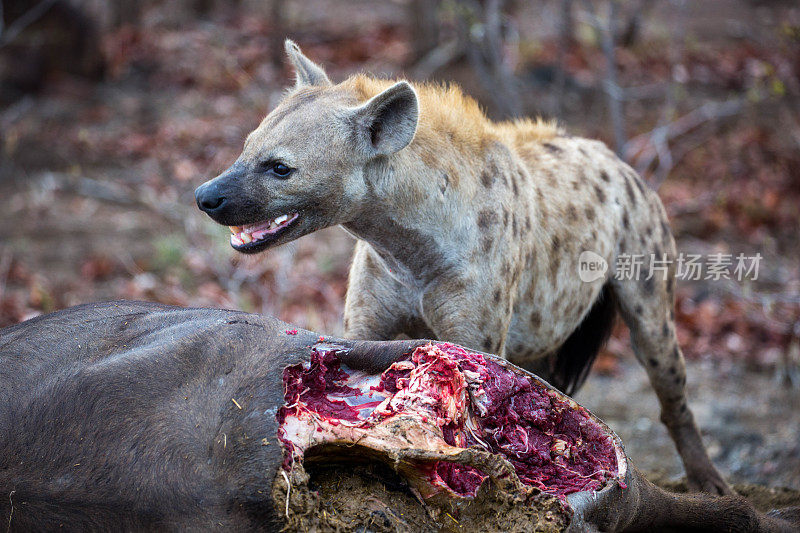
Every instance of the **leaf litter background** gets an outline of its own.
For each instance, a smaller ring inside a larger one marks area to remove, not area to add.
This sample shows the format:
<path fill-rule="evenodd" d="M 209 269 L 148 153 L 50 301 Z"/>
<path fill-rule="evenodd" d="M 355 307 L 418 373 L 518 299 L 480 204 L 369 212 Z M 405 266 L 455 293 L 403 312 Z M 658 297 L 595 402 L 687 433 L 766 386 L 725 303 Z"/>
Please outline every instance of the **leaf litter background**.
<path fill-rule="evenodd" d="M 95 83 L 55 72 L 41 92 L 4 103 L 0 116 L 0 327 L 78 303 L 117 298 L 143 299 L 184 306 L 215 306 L 265 313 L 322 333 L 339 334 L 352 239 L 335 227 L 255 257 L 236 255 L 228 244 L 228 232 L 194 208 L 193 189 L 220 172 L 236 158 L 245 136 L 279 100 L 292 78 L 287 66 L 274 64 L 276 33 L 292 37 L 337 80 L 360 69 L 394 77 L 413 70 L 411 31 L 405 3 L 315 0 L 287 3 L 285 20 L 277 27 L 267 8 L 245 3 L 230 11 L 218 7 L 205 17 L 195 17 L 179 3 L 147 3 L 139 23 L 104 29 L 101 46 L 108 65 L 105 80 Z M 615 48 L 620 86 L 667 87 L 665 94 L 628 101 L 624 107 L 625 132 L 631 139 L 712 102 L 740 101 L 737 113 L 703 122 L 669 144 L 674 161 L 658 191 L 669 212 L 680 252 L 763 255 L 757 282 L 679 281 L 677 313 L 679 340 L 689 362 L 689 397 L 715 461 L 730 479 L 800 489 L 800 384 L 798 380 L 800 316 L 800 11 L 788 2 L 695 2 L 677 23 L 673 2 L 659 2 L 646 18 L 637 43 Z M 577 399 L 602 417 L 620 434 L 636 464 L 667 479 L 683 474 L 676 453 L 658 419 L 657 401 L 632 354 L 624 327 L 619 326 Z M 554 115 L 552 71 L 559 54 L 557 1 L 519 5 L 513 21 L 519 37 L 512 54 L 526 113 Z M 613 141 L 602 86 L 606 71 L 602 50 L 590 27 L 579 17 L 575 41 L 565 49 L 566 83 L 561 121 L 572 133 Z M 497 116 L 474 72 L 463 60 L 438 71 L 434 78 L 460 82 Z M 629 159 L 640 165 L 646 153 L 632 151 Z M 643 174 L 655 184 L 662 178 L 645 168 Z"/>

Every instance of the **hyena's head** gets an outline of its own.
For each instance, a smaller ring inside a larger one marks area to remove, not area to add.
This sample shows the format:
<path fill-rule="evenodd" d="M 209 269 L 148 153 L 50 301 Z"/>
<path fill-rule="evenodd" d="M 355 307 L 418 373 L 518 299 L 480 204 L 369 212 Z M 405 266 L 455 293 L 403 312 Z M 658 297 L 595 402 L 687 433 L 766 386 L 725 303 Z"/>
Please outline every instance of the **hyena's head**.
<path fill-rule="evenodd" d="M 413 140 L 418 120 L 418 102 L 414 89 L 402 80 L 363 103 L 349 84 L 333 85 L 323 70 L 307 58 L 293 42 L 286 40 L 286 51 L 296 71 L 297 85 L 247 138 L 242 153 L 233 165 L 219 176 L 201 185 L 195 192 L 198 207 L 218 223 L 232 227 L 231 245 L 237 250 L 246 253 L 255 253 L 326 227 L 350 221 L 368 211 L 369 169 L 406 147 Z"/>

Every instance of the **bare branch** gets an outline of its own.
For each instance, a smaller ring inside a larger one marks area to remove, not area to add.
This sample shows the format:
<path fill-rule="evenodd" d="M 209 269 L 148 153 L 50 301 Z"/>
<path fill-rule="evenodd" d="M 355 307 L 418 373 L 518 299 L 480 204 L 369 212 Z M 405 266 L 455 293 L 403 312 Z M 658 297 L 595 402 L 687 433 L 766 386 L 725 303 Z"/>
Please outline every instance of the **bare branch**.
<path fill-rule="evenodd" d="M 423 56 L 410 70 L 415 78 L 428 78 L 440 69 L 455 61 L 464 54 L 464 46 L 456 39 L 440 44 Z"/>
<path fill-rule="evenodd" d="M 622 93 L 621 98 L 623 101 L 644 100 L 659 98 L 663 97 L 670 84 L 665 82 L 659 82 L 644 85 L 621 88 Z"/>
<path fill-rule="evenodd" d="M 0 36 L 0 46 L 3 46 L 11 42 L 23 31 L 29 26 L 35 22 L 44 15 L 57 0 L 42 0 L 41 2 L 26 12 L 5 29 Z"/>
<path fill-rule="evenodd" d="M 656 188 L 665 178 L 668 171 L 672 169 L 673 157 L 669 150 L 669 143 L 678 137 L 684 135 L 708 122 L 738 114 L 744 106 L 743 99 L 735 99 L 724 102 L 709 102 L 669 123 L 661 125 L 648 132 L 636 136 L 625 144 L 622 153 L 625 160 L 634 162 L 640 172 L 648 168 L 657 158 L 660 165 L 665 165 L 666 169 L 656 176 Z"/>

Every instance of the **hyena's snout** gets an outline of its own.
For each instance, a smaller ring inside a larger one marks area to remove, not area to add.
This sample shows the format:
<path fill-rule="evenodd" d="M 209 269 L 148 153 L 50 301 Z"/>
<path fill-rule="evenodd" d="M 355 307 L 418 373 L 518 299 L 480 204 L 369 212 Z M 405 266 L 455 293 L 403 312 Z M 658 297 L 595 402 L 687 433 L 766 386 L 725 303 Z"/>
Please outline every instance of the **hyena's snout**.
<path fill-rule="evenodd" d="M 226 225 L 241 224 L 241 219 L 258 215 L 252 212 L 254 203 L 246 196 L 244 184 L 248 174 L 243 165 L 237 163 L 215 178 L 199 186 L 195 191 L 195 197 L 198 208 L 206 213 L 216 222 Z"/>
<path fill-rule="evenodd" d="M 207 214 L 216 222 L 230 228 L 230 244 L 236 250 L 243 253 L 257 253 L 275 245 L 290 241 L 316 229 L 311 223 L 314 219 L 302 216 L 299 209 L 277 204 L 269 189 L 260 183 L 258 171 L 244 164 L 237 162 L 222 174 L 198 187 L 195 191 L 195 197 L 198 208 Z"/>
<path fill-rule="evenodd" d="M 195 198 L 199 209 L 213 216 L 214 213 L 224 208 L 227 199 L 221 190 L 219 184 L 212 180 L 198 187 L 195 191 Z"/>

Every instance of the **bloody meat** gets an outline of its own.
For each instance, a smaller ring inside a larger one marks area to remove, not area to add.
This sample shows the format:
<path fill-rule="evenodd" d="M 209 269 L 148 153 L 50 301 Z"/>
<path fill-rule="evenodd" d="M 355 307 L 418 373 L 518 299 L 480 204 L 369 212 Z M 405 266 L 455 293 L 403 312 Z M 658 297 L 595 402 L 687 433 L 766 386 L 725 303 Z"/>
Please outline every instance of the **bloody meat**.
<path fill-rule="evenodd" d="M 315 347 L 309 363 L 291 366 L 284 370 L 285 404 L 278 412 L 281 440 L 288 452 L 285 466 L 301 458 L 305 450 L 318 443 L 353 440 L 359 442 L 366 436 L 392 435 L 379 430 L 394 418 L 401 417 L 410 424 L 432 429 L 444 445 L 460 448 L 476 447 L 502 456 L 511 463 L 522 483 L 559 497 L 578 491 L 597 490 L 619 475 L 618 459 L 612 436 L 581 407 L 531 377 L 513 371 L 484 356 L 447 343 L 420 346 L 406 359 L 396 362 L 378 377 L 354 371 L 340 364 L 335 347 Z M 445 488 L 458 496 L 474 496 L 487 475 L 472 466 L 446 461 L 419 463 L 418 469 L 431 485 Z"/>

